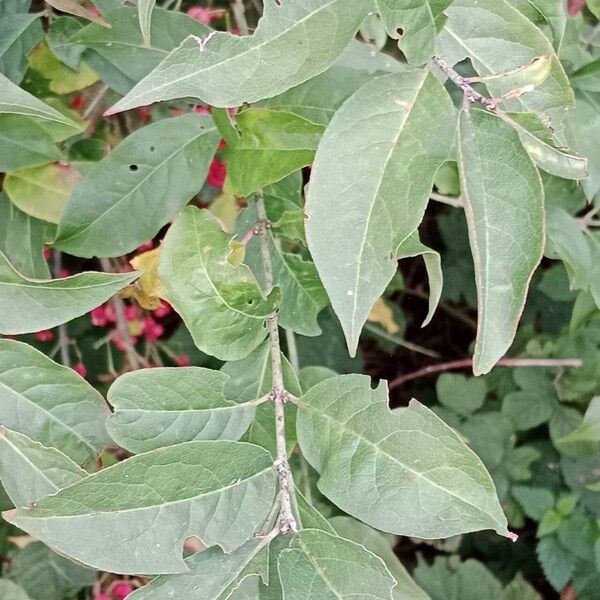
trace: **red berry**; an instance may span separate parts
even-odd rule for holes
[[[95,308],[91,310],[91,321],[92,325],[99,327],[105,327],[108,323],[108,319],[106,315],[105,305],[100,306]]]
[[[116,330],[112,330],[109,335],[110,338],[116,349],[120,352],[126,352],[126,345],[124,341]],[[137,338],[132,336],[132,341],[133,345],[136,345],[138,340]]]
[[[149,122],[151,119],[151,112],[149,108],[150,107],[144,106],[146,107],[138,107],[136,110],[139,119],[143,122]]]
[[[82,362],[79,362],[73,366],[73,370],[78,373],[81,377],[85,377],[87,373],[87,370],[85,366]]]
[[[193,107],[193,112],[206,115],[211,114],[210,108],[206,106],[201,105],[197,105]]]
[[[157,308],[152,311],[153,315],[158,318],[162,318],[166,316],[172,312],[172,307],[167,303],[163,301],[160,307]]]
[[[70,276],[71,274],[70,270],[69,270],[65,268],[61,268],[59,275],[61,278],[65,278]]]
[[[158,340],[164,333],[164,328],[161,324],[157,322],[151,317],[145,317],[142,323],[142,330],[147,340],[152,342]]]
[[[116,314],[114,306],[112,303],[107,303],[104,308],[107,321],[109,322],[113,322],[113,324],[116,320]]]
[[[35,337],[38,341],[43,342],[49,342],[53,340],[54,338],[54,332],[51,330],[43,330],[36,333],[35,332]]]
[[[128,322],[129,321],[133,321],[137,320],[138,316],[138,309],[136,305],[127,305],[125,308],[125,316]]]
[[[181,367],[185,367],[190,366],[191,362],[189,356],[185,355],[186,354],[181,354],[176,357],[176,364]]]
[[[224,183],[226,175],[226,165],[218,159],[214,159],[210,165],[208,174],[207,178],[207,182],[211,185],[215,187],[222,187]]]
[[[153,240],[150,240],[140,245],[136,250],[136,254],[141,254],[151,250],[154,248],[154,244]]]
[[[112,592],[116,600],[124,600],[134,589],[132,584],[125,582],[121,582],[123,583],[118,583],[114,585]]]
[[[47,247],[45,247],[43,251],[43,257],[45,260],[49,260],[51,258],[52,254],[52,252],[51,248]]]
[[[210,12],[207,8],[199,6],[191,6],[187,11],[187,15],[201,23],[208,25],[211,21],[211,16]]]
[[[69,106],[74,110],[80,110],[86,107],[87,102],[86,100],[82,95],[78,94],[71,99]]]

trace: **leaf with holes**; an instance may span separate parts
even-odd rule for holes
[[[103,470],[39,502],[35,507],[3,512],[4,518],[67,556],[99,569],[119,573],[176,573],[188,571],[182,556],[182,545],[189,536],[197,536],[207,547],[218,543],[227,554],[239,547],[259,529],[266,518],[274,500],[276,475],[270,454],[266,450],[250,444],[226,441],[195,441],[176,445],[141,454]],[[178,474],[176,486],[173,477],[174,471]]]
[[[176,215],[201,188],[218,145],[220,137],[210,117],[194,114],[162,120],[139,130],[130,135],[84,177],[67,204],[59,226],[56,244],[60,249],[78,256],[120,256],[131,251],[155,235],[161,227]],[[91,196],[95,202],[88,201]]]

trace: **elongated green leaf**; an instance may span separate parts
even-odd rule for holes
[[[182,13],[155,8],[152,13],[152,21],[150,29],[151,45],[145,44],[141,33],[137,9],[129,7],[122,7],[104,14],[105,18],[111,25],[111,30],[91,23],[70,39],[75,45],[88,48],[85,57],[96,72],[112,86],[110,74],[119,73],[125,85],[116,91],[125,93],[150,72],[184,39],[190,35],[205,36],[211,32],[210,28]],[[93,59],[90,55],[95,55],[98,59]]]
[[[23,588],[6,579],[0,579],[0,596],[5,600],[31,600]]]
[[[45,279],[50,279],[49,267],[43,257],[45,223],[27,215],[14,206],[2,191],[0,197],[0,249],[18,272],[29,277]]]
[[[5,519],[35,536],[65,555],[97,568],[118,573],[184,573],[188,568],[182,557],[182,544],[188,536],[197,536],[207,547],[218,543],[228,553],[240,546],[261,527],[273,503],[276,476],[270,454],[263,449],[250,444],[225,441],[199,441],[180,444],[139,455],[94,474],[42,501],[35,508],[14,510],[3,513]]]
[[[245,357],[263,341],[266,335],[264,319],[275,310],[280,298],[280,291],[276,288],[265,299],[249,268],[244,265],[235,266],[229,262],[231,236],[223,232],[217,220],[210,212],[192,207],[187,207],[166,235],[159,263],[159,275],[166,288],[169,301],[182,317],[192,335],[197,346],[203,351],[224,360],[235,360]]]
[[[140,29],[146,47],[151,45],[151,31],[152,13],[156,3],[156,0],[139,0],[138,5],[138,14]]]
[[[571,81],[573,86],[581,90],[592,92],[600,92],[600,58],[594,61],[585,65],[576,71],[571,77]]]
[[[260,577],[266,580],[268,568],[268,538],[251,540],[230,554],[225,554],[221,548],[214,546],[196,554],[185,560],[190,572],[179,575],[161,576],[129,596],[130,600],[162,600],[166,598],[193,598],[201,590],[202,600],[228,600],[244,581],[251,577]]]
[[[288,175],[311,163],[319,141],[325,128],[292,113],[261,109],[249,109],[237,115],[237,133],[228,138],[227,162],[229,180],[236,195],[245,197],[270,184],[276,183]]]
[[[323,72],[331,65],[354,36],[363,18],[373,8],[372,0],[355,0],[351,3],[344,0],[294,0],[278,3],[269,0],[265,3],[263,16],[254,34],[249,37],[238,37],[228,33],[218,32],[202,40],[189,37],[177,48],[149,75],[132,89],[129,94],[106,112],[110,114],[158,101],[191,96],[217,107],[233,107],[275,96]],[[233,87],[230,81],[237,81]]]
[[[26,506],[45,497],[55,493],[61,489],[84,478],[88,474],[64,454],[55,448],[47,447],[22,434],[0,426],[0,478],[7,493],[16,506]]]
[[[345,516],[331,518],[330,522],[335,529],[337,535],[361,545],[374,554],[382,559],[397,583],[393,590],[393,600],[429,600],[429,596],[415,583],[394,552],[392,547],[381,533],[373,529],[367,525],[355,519]]]
[[[68,202],[60,222],[56,244],[62,250],[78,256],[120,256],[134,249],[145,241],[152,238],[165,223],[175,216],[202,186],[218,144],[220,137],[210,117],[194,114],[163,120],[139,130],[128,137],[86,175]],[[94,202],[88,201],[93,196]]]
[[[107,398],[115,410],[108,423],[108,430],[112,438],[121,446],[135,453],[145,452],[153,449],[187,441],[224,439],[237,441],[247,429],[254,415],[256,403],[239,403],[224,396],[224,389],[230,377],[221,372],[198,367],[183,368],[163,368],[137,371],[125,374],[118,378],[109,390]],[[249,400],[258,400],[258,396]]]
[[[493,529],[502,535],[507,535],[506,522],[492,480],[482,463],[457,434],[433,413],[414,399],[407,408],[389,411],[385,382],[373,390],[368,376],[346,375],[327,379],[313,387],[299,400],[297,424],[298,438],[304,456],[321,475],[318,484],[320,491],[344,511],[378,529],[392,533],[426,538],[439,538],[482,529]]]
[[[500,113],[502,118],[513,126],[519,135],[521,142],[533,161],[543,170],[556,176],[568,179],[581,180],[587,178],[587,159],[579,155],[568,148],[561,146],[554,138],[550,130],[535,113]]]
[[[60,141],[82,131],[82,126],[16,85],[0,73],[0,113],[30,117],[38,123],[42,122],[45,128],[52,136],[55,141]]]
[[[91,464],[101,449],[110,443],[105,426],[108,410],[100,394],[72,370],[56,363],[27,344],[9,340],[0,340],[0,423],[14,431],[23,434],[47,447],[55,447],[77,464]],[[43,453],[34,443],[28,453]],[[21,446],[27,446],[26,441],[21,440]]]
[[[67,66],[73,69],[78,69],[85,47],[74,43],[70,42],[70,38],[80,31],[87,23],[81,19],[67,15],[63,15],[54,19],[49,25],[46,37],[46,43],[56,57]]]
[[[11,14],[0,19],[0,71],[10,80],[16,84],[20,83],[27,69],[26,56],[43,36],[40,15],[32,14]]]
[[[6,115],[0,114],[0,171],[6,172],[45,164],[61,159],[61,153],[55,145],[51,136],[39,125],[27,118],[14,115]]]
[[[517,134],[510,125],[481,110],[471,110],[460,114],[459,139],[459,162],[462,194],[469,231],[469,236],[475,269],[478,301],[478,326],[473,368],[475,375],[486,374],[511,346],[524,305],[530,280],[542,256],[545,236],[544,209],[544,196],[540,176],[524,149]]]
[[[443,10],[450,4],[452,0],[375,0],[382,19],[383,24],[389,36],[399,40],[398,44],[410,64],[421,65],[432,57],[434,46],[434,39],[436,32],[436,20],[443,16]]]
[[[425,70],[388,75],[364,85],[337,112],[324,135],[316,155],[305,211],[307,215],[306,232],[310,251],[324,286],[343,327],[351,355],[355,354],[361,329],[375,301],[379,298],[396,271],[402,243],[415,232],[423,217],[436,170],[446,161],[452,139],[454,110],[450,98],[440,82]]]
[[[74,563],[68,559],[57,554],[40,542],[34,542],[29,544],[12,558],[10,565],[6,572],[6,576],[18,583],[30,596],[34,600],[63,600],[77,594],[82,588],[94,585],[98,576],[97,572]]]
[[[3,310],[0,316],[0,334],[18,334],[35,332],[67,322],[85,313],[99,305],[137,278],[137,273],[117,274],[86,272],[60,279],[44,280],[26,278],[15,270],[4,254],[0,251],[0,296],[3,306]]]
[[[345,539],[317,529],[304,529],[295,536],[289,548],[280,553],[278,567],[283,590],[283,600],[315,600],[319,599],[392,600],[392,589],[396,583],[382,560],[360,545]]]
[[[566,75],[549,40],[536,25],[511,4],[511,0],[454,0],[447,9],[448,21],[437,39],[437,50],[447,62],[454,64],[469,57],[480,76],[496,75],[519,68],[540,56],[551,57],[550,73],[542,84],[520,97],[516,104],[527,111],[541,112],[573,105],[573,94]],[[513,90],[511,81],[500,77],[488,82],[487,87],[494,97],[499,97]]]
[[[14,204],[24,212],[33,217],[58,224],[73,190],[80,183],[80,173],[71,165],[59,161],[41,166],[17,170],[7,174],[4,180],[4,190]]]
[[[567,21],[566,4],[561,0],[528,0],[526,1],[537,10],[546,22],[552,33],[552,38],[553,44],[556,49],[560,47],[564,34]]]

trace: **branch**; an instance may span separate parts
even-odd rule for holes
[[[463,203],[460,197],[453,197],[444,195],[434,192],[430,192],[429,197],[430,199],[450,206],[457,207],[463,207]]]
[[[61,363],[65,366],[70,367],[71,363],[69,349],[70,341],[65,324],[58,325],[58,340],[61,358]],[[62,264],[62,254],[59,250],[55,249],[53,251],[53,273],[55,278],[59,278],[61,276]]]
[[[466,358],[428,366],[408,374],[397,377],[389,383],[389,390],[399,387],[409,381],[428,376],[437,373],[473,367],[473,358]],[[496,363],[495,367],[563,367],[580,368],[584,362],[580,359],[545,359],[523,358],[502,358]]]
[[[117,294],[110,299],[115,311],[116,325],[116,329],[125,347],[125,352],[129,365],[132,370],[136,370],[142,368],[144,361],[139,355],[135,349],[132,337],[130,332],[125,314],[125,310],[123,301]],[[106,272],[112,272],[112,267],[109,259],[105,258],[100,258],[102,269]]]
[[[279,526],[279,532],[284,535],[299,530],[293,512],[292,505],[293,481],[287,455],[285,428],[285,403],[288,398],[288,394],[284,386],[277,312],[273,312],[267,319],[271,351],[272,373],[272,386],[271,397],[275,407],[276,437],[277,458],[275,464],[278,473],[280,497]],[[261,252],[267,292],[271,290],[274,283],[272,263],[269,249],[268,224],[263,194],[259,191],[256,195],[256,207],[260,224],[261,238]]]

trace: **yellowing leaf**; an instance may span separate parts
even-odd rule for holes
[[[166,299],[166,291],[158,275],[158,264],[161,248],[159,247],[152,250],[148,251],[133,258],[130,262],[134,269],[143,273],[135,284],[129,286],[122,291],[120,295],[125,298],[133,298],[143,308],[149,310],[153,310],[161,306],[161,299]]]
[[[502,80],[504,84],[514,89],[530,86],[536,87],[542,85],[550,73],[552,62],[550,55],[543,55],[534,58],[526,65],[497,74],[489,76],[471,78],[471,81],[487,82],[497,80]]]
[[[98,81],[98,76],[87,64],[82,61],[78,70],[71,69],[58,60],[46,44],[45,42],[41,42],[32,51],[28,57],[28,61],[31,68],[41,74],[45,79],[49,80],[49,89],[58,94],[67,94],[87,87]]]
[[[232,190],[228,178],[225,182],[222,192],[211,204],[209,208],[210,212],[215,215],[221,224],[224,231],[228,233],[233,233],[239,210],[237,199]]]
[[[388,333],[395,334],[400,331],[399,325],[395,322],[393,312],[391,308],[386,302],[383,297],[379,297],[376,301],[367,318],[371,322],[378,323],[383,326]]]

